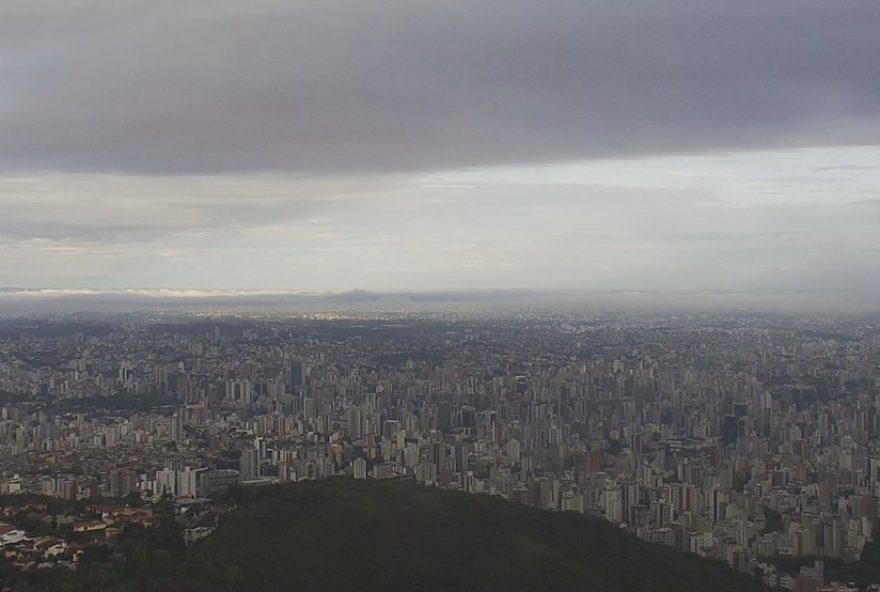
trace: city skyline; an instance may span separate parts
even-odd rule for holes
[[[530,521],[562,512],[545,532],[558,534],[571,529],[601,537],[583,549],[591,557],[604,547],[602,532],[628,532],[624,547],[635,553],[663,553],[662,547],[675,548],[682,561],[713,560],[716,569],[726,562],[737,591],[876,592],[880,587],[875,556],[880,491],[880,314],[858,318],[710,313],[586,313],[557,311],[310,314],[171,315],[161,311],[134,314],[0,319],[0,545],[12,553],[22,581],[41,573],[78,580],[85,591],[96,567],[50,570],[77,564],[81,545],[131,544],[125,525],[137,522],[149,532],[178,531],[162,548],[180,546],[175,565],[226,539],[244,578],[234,590],[265,590],[263,559],[281,548],[289,568],[273,576],[283,590],[303,577],[351,579],[342,589],[372,589],[373,574],[336,558],[333,540],[347,547],[364,536],[359,521],[375,517],[374,499],[387,500],[390,512],[372,532],[390,537],[381,554],[401,540],[400,528],[425,517],[388,488],[425,496],[433,488],[508,501],[506,513],[521,505],[542,509]],[[319,560],[263,535],[249,543],[256,518],[245,506],[273,515],[272,525],[285,532],[302,532],[333,568],[311,569]],[[466,511],[453,530],[496,557],[495,537],[512,538],[518,519],[486,524]],[[427,589],[448,589],[447,577],[468,578],[462,571],[395,557],[391,571],[399,578],[427,578]],[[443,520],[418,529],[416,557],[447,558]],[[678,590],[690,579],[669,568],[670,556],[646,573],[656,590]],[[209,565],[171,573],[210,582],[223,578],[225,570]],[[522,555],[555,576],[566,572],[562,563],[545,561],[529,546]],[[119,581],[130,581],[137,562],[109,558]],[[272,502],[317,490],[321,504]],[[307,529],[297,529],[283,508],[304,508]],[[625,569],[613,575],[608,590],[631,590]],[[169,572],[163,561],[141,571],[146,580]],[[494,576],[488,590],[545,589],[541,586],[502,586]],[[494,561],[481,558],[473,569],[482,575]],[[246,544],[259,548],[247,559],[238,551]],[[518,564],[503,553],[505,573]],[[326,527],[330,541],[315,536]],[[721,590],[714,579],[704,589]],[[333,527],[336,512],[346,517]]]

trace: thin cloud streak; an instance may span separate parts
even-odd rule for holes
[[[880,161],[877,149],[829,149],[704,157],[668,157],[635,161],[588,161],[553,165],[441,172],[423,175],[306,180],[296,177],[251,175],[168,179],[149,176],[96,176],[47,176],[33,186],[45,191],[47,201],[16,210],[0,227],[33,233],[30,237],[0,233],[0,285],[117,289],[138,286],[209,290],[345,290],[354,287],[376,290],[495,288],[499,287],[652,290],[833,290],[865,294],[879,287],[880,223],[874,203],[863,198],[878,185],[880,170],[832,170],[816,173],[819,164]],[[114,196],[101,202],[114,214],[95,221],[81,210],[91,195]],[[806,194],[818,177],[830,190],[817,195]]]

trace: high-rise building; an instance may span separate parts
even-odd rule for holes
[[[184,423],[181,410],[179,410],[174,412],[170,420],[170,440],[179,444],[183,442],[184,438]]]
[[[606,519],[614,523],[619,524],[623,518],[623,507],[622,492],[620,486],[616,484],[609,484],[605,489],[603,493],[603,512]]]
[[[367,465],[366,461],[362,458],[357,458],[352,462],[353,470],[353,475],[355,479],[366,479],[367,475]]]
[[[290,365],[289,376],[289,385],[293,392],[303,386],[305,377],[304,366],[302,361],[297,359],[292,361]]]
[[[435,442],[431,444],[430,457],[431,462],[435,465],[438,474],[442,473],[445,469],[446,461],[446,448],[441,442]]]
[[[317,416],[316,403],[315,399],[311,397],[303,397],[303,414],[305,418],[309,420],[313,419]]]
[[[134,470],[122,468],[122,469],[111,470],[109,478],[110,484],[110,494],[114,497],[123,497],[135,489],[137,476]]]
[[[156,472],[156,488],[155,495],[166,495],[177,496],[177,489],[176,478],[177,474],[175,470],[168,468],[166,468]]]
[[[231,469],[219,469],[215,470],[210,470],[199,473],[198,478],[198,486],[197,491],[198,495],[202,497],[217,492],[221,492],[238,483],[240,476],[238,471]]]
[[[193,470],[189,467],[187,467],[182,471],[178,471],[176,477],[177,495],[181,497],[196,497],[197,495],[198,475],[200,470]]]
[[[438,427],[442,432],[447,433],[451,432],[453,427],[453,407],[451,402],[447,401],[442,401],[438,407]]]
[[[240,481],[248,481],[258,479],[260,475],[259,455],[257,449],[253,447],[247,447],[242,450],[239,463]]]
[[[429,485],[434,485],[437,481],[437,471],[436,466],[432,463],[426,463],[422,463],[416,466],[416,480],[417,482]]]

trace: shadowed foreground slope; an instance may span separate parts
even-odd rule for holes
[[[497,499],[422,487],[409,482],[333,480],[248,490],[240,507],[227,516],[215,534],[192,550],[193,561],[241,568],[240,588],[253,591],[324,590],[469,590],[478,591],[541,590],[587,590],[591,592],[682,592],[686,591],[745,592],[758,588],[720,564],[641,541],[603,521],[574,514],[539,511]]]

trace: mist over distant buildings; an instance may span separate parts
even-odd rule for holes
[[[796,293],[760,294],[729,291],[620,291],[506,290],[414,292],[376,292],[360,290],[320,293],[302,293],[278,291],[239,291],[153,290],[143,289],[118,291],[36,290],[0,289],[0,314],[27,315],[61,313],[154,312],[245,312],[264,311],[269,313],[362,312],[421,312],[444,311],[512,313],[526,310],[584,312],[661,313],[676,312],[759,313],[836,313],[849,314],[880,313],[880,307],[872,300],[843,299],[839,295]]]

